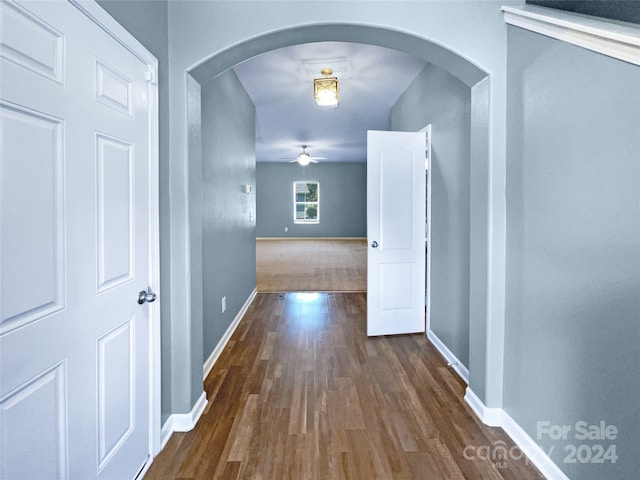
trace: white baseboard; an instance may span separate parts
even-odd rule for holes
[[[493,427],[503,427],[503,419],[504,411],[500,408],[486,407],[476,394],[472,391],[470,387],[467,387],[464,398],[466,402],[471,408],[478,418],[486,425]]]
[[[261,241],[275,241],[290,240],[294,241],[307,240],[315,240],[313,241],[321,240],[336,241],[334,240],[355,241],[367,241],[366,237],[257,237],[256,240]]]
[[[182,432],[186,432],[191,430],[194,428],[205,409],[207,405],[206,393],[203,392],[192,409],[188,414],[173,414],[173,431]]]
[[[206,392],[202,392],[202,393],[190,412],[185,414],[171,414],[162,427],[161,434],[161,450],[162,450],[173,433],[174,432],[186,432],[193,429],[207,406]]]
[[[510,415],[501,408],[486,407],[476,394],[472,391],[470,387],[467,387],[464,399],[468,404],[476,415],[485,425],[496,427],[501,427],[527,457],[538,469],[547,480],[569,480],[565,473],[555,464],[547,454],[521,427]]]
[[[432,330],[427,330],[427,337],[449,364],[463,380],[468,386],[469,382],[469,371],[452,352]]]
[[[203,365],[203,379],[206,379],[212,368],[230,339],[257,293],[257,289],[254,289],[251,293],[222,337],[212,352]]]
[[[502,427],[506,433],[510,436],[520,449],[541,472],[548,480],[569,480],[569,478],[551,459],[547,454],[520,426],[508,413],[503,411],[503,417],[504,421]]]

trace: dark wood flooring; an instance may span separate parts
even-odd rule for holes
[[[508,458],[505,463],[464,458],[473,457],[479,447],[487,447],[493,453],[498,445],[515,446],[501,429],[487,427],[479,422],[463,400],[465,385],[447,365],[423,334],[366,338],[366,296],[362,293],[289,294],[258,294],[205,383],[209,404],[195,429],[186,433],[175,433],[150,468],[144,479],[259,479],[263,480],[342,479],[542,479],[537,470],[523,459]]]

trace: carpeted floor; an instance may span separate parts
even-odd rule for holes
[[[276,240],[258,239],[256,243],[257,269],[257,292],[281,292],[304,291],[337,292],[354,292],[367,291],[367,245],[365,239],[308,239]]]

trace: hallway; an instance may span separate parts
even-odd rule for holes
[[[152,465],[145,479],[335,479],[341,478],[362,479],[542,479],[534,467],[525,464],[517,451],[503,463],[478,459],[484,447],[495,456],[502,445],[509,449],[514,445],[502,430],[487,427],[479,423],[463,401],[464,385],[422,334],[366,338],[366,296],[362,293],[341,294],[291,293],[287,294],[258,294],[205,382],[209,404],[195,429],[187,433],[175,433]]]

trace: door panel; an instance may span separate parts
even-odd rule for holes
[[[21,478],[33,478],[62,479],[67,478],[68,443],[67,438],[67,411],[65,390],[66,378],[65,362],[60,363],[37,375],[0,399],[0,404],[2,419],[2,440],[0,446],[2,450],[2,468],[0,472],[0,478],[6,479]],[[38,428],[25,428],[24,419],[27,415]]]
[[[411,285],[407,289],[407,281],[411,282],[413,278],[413,265],[410,263],[380,263],[379,271],[380,285],[380,291],[379,293],[380,303],[379,307],[381,312],[410,309],[412,305]]]
[[[2,295],[0,334],[0,453],[0,478],[24,478],[133,479],[149,457],[149,306],[137,304],[137,293],[149,286],[149,111],[145,65],[67,1],[19,2],[0,0],[2,27],[0,34],[0,114],[2,137],[0,204],[0,288]]]
[[[96,80],[96,100],[113,109],[130,117],[133,115],[133,101],[132,97],[133,85],[132,81],[126,77],[124,73],[120,72],[113,67],[107,65],[100,60],[96,58],[95,65],[96,70],[95,74]]]
[[[98,426],[99,468],[102,469],[135,428],[135,406],[134,387],[135,378],[134,365],[135,349],[134,336],[135,320],[133,317],[98,339]]]
[[[4,280],[1,285],[1,318],[0,333],[5,333],[56,312],[64,308],[64,277],[63,254],[64,214],[61,199],[63,192],[63,126],[61,121],[28,109],[2,102],[0,109],[2,155],[0,159],[0,171],[2,175],[0,234],[1,256]]]
[[[133,279],[133,241],[134,235],[133,212],[133,145],[125,141],[98,133],[96,137],[97,167],[97,203],[98,233],[97,237],[98,259],[98,293]]]
[[[380,198],[379,202],[380,208],[380,218],[379,235],[380,251],[405,250],[412,248],[414,224],[413,226],[414,208],[412,201],[413,196],[411,179],[412,171],[412,152],[402,147],[395,145],[379,149],[380,174],[379,181]]]
[[[3,58],[7,59],[24,68],[59,83],[63,83],[64,73],[64,48],[63,35],[59,32],[26,9],[22,8],[18,5],[7,2],[3,6],[3,14],[1,21],[2,39],[0,49]]]
[[[421,332],[425,331],[424,291],[425,279],[424,223],[425,219],[425,180],[424,133],[390,132],[369,131],[368,136],[367,179],[367,222],[369,249],[368,254],[367,332],[369,336]]]

